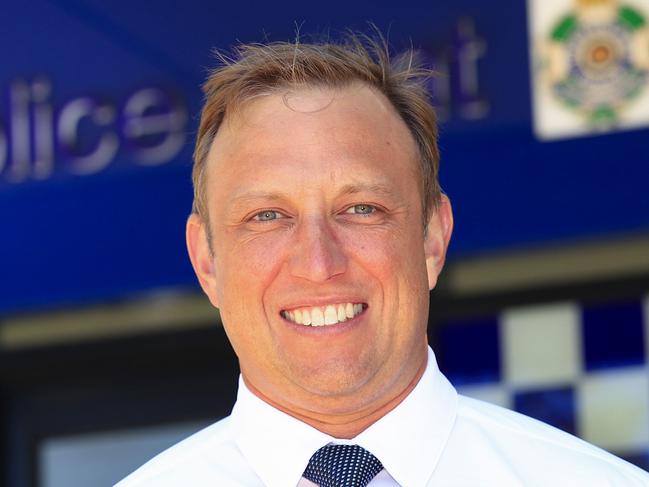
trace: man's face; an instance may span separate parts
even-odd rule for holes
[[[253,388],[280,405],[307,409],[354,410],[399,393],[425,365],[428,291],[436,282],[450,234],[450,209],[445,199],[440,211],[433,213],[426,238],[423,230],[417,149],[408,129],[384,97],[365,86],[357,85],[337,90],[305,89],[284,94],[263,96],[245,105],[240,113],[222,123],[207,159],[207,200],[213,244],[213,256],[207,249],[205,227],[195,215],[188,223],[188,243],[192,260],[204,290],[221,313],[225,329],[239,358],[243,376]]]

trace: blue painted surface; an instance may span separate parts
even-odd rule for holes
[[[470,320],[454,323],[445,323],[440,329],[438,335],[438,345],[435,350],[440,369],[449,379],[456,386],[500,381],[502,377],[500,353],[499,325],[496,317],[490,318]]]
[[[576,434],[576,420],[575,415],[577,411],[574,391],[572,387],[565,387],[561,388],[550,388],[541,390],[517,392],[514,396],[514,404],[515,410],[529,416],[561,429],[572,434]]]
[[[532,135],[525,2],[507,0],[494,9],[492,3],[480,0],[431,3],[417,0],[395,5],[360,2],[289,2],[277,3],[185,1],[180,5],[170,0],[151,2],[81,0],[34,0],[27,2],[4,2],[0,42],[3,64],[0,70],[0,130],[8,141],[15,114],[10,98],[12,84],[46,80],[51,89],[46,104],[58,118],[71,101],[84,97],[111,107],[114,116],[108,129],[85,120],[79,126],[78,153],[89,152],[107,130],[115,132],[120,146],[105,168],[91,175],[74,175],[75,163],[61,140],[55,140],[54,171],[43,180],[10,181],[8,163],[0,171],[0,313],[119,298],[160,288],[196,286],[185,252],[183,226],[191,205],[190,156],[201,98],[200,87],[207,68],[214,64],[210,49],[242,42],[293,39],[296,23],[305,32],[335,32],[347,27],[366,29],[368,19],[387,32],[396,49],[414,42],[442,69],[441,58],[450,57],[451,99],[437,99],[447,116],[441,127],[442,182],[454,205],[457,224],[450,257],[558,241],[586,239],[611,234],[625,234],[649,230],[649,198],[645,187],[649,177],[649,129],[550,143],[537,142]],[[158,166],[142,164],[125,130],[129,118],[124,112],[127,101],[142,89],[159,89],[169,101],[190,115],[181,130],[185,143]],[[457,24],[463,18],[473,19],[476,40],[486,43],[486,51],[477,61],[480,88],[475,96],[489,105],[485,117],[471,121],[462,114],[471,97],[457,91],[458,63],[454,61],[468,40],[458,34]]]
[[[584,307],[582,311],[582,320],[584,351],[584,362],[587,370],[593,370],[617,366],[631,366],[645,363],[645,346],[642,303],[635,301],[628,302]]]

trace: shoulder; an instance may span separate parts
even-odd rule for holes
[[[245,485],[245,476],[249,470],[245,468],[245,461],[232,438],[230,431],[230,418],[225,418],[203,429],[159,454],[120,482],[114,487],[166,487],[186,485],[198,486],[207,485]]]
[[[543,478],[545,482],[556,482],[552,485],[602,485],[649,486],[649,474],[625,461],[607,452],[556,428],[518,413],[490,404],[459,395],[458,414],[455,427],[458,437],[465,445],[470,444],[472,453],[509,469],[511,475],[529,486],[527,476],[538,479]],[[545,485],[541,482],[533,485]]]

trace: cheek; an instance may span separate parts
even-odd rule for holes
[[[222,299],[221,316],[228,336],[235,350],[240,357],[263,356],[263,350],[268,348],[268,336],[265,331],[267,322],[267,318],[264,300],[281,267],[281,243],[269,238],[245,242],[222,239],[218,248],[215,248],[217,272],[217,287]]]
[[[355,260],[361,263],[364,268],[385,282],[392,281],[396,283],[399,279],[411,282],[414,278],[417,282],[426,276],[424,248],[422,240],[414,237],[408,229],[386,231],[382,229],[375,229],[365,232],[359,232],[346,236],[346,247]]]
[[[427,275],[422,237],[406,230],[397,232],[359,236],[350,241],[350,248],[354,255],[354,259],[359,265],[380,294],[382,303],[380,308],[381,320],[385,323],[384,338],[393,344],[402,343],[408,348],[414,339],[419,340],[427,325],[428,299],[429,300]],[[412,323],[422,323],[421,327],[413,328]]]
[[[216,249],[216,270],[218,287],[225,300],[231,303],[235,301],[261,301],[264,289],[272,282],[281,268],[284,257],[286,246],[285,239],[266,236],[259,236],[253,239],[237,239],[235,235],[226,234]]]

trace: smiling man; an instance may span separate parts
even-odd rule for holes
[[[425,89],[426,71],[416,68],[409,54],[391,62],[382,45],[353,38],[342,44],[276,44],[239,47],[233,59],[212,73],[205,86],[206,96],[195,153],[195,206],[187,224],[187,242],[191,260],[204,292],[221,313],[223,324],[241,365],[239,394],[231,416],[200,432],[152,460],[119,486],[388,486],[649,485],[649,476],[631,465],[562,432],[512,412],[459,396],[439,371],[426,339],[429,296],[442,269],[453,226],[450,200],[439,190],[436,118]]]
[[[398,404],[414,386],[425,368],[428,291],[440,271],[451,230],[451,211],[446,197],[426,216],[428,229],[424,238],[423,214],[419,192],[420,180],[416,144],[393,107],[379,92],[359,82],[338,89],[297,87],[288,92],[269,93],[244,106],[221,126],[208,152],[204,177],[207,181],[206,206],[212,238],[207,237],[208,228],[198,214],[191,216],[188,226],[188,244],[194,265],[204,290],[221,313],[229,337],[239,357],[243,379],[249,390],[275,407],[337,437],[352,438]]]

